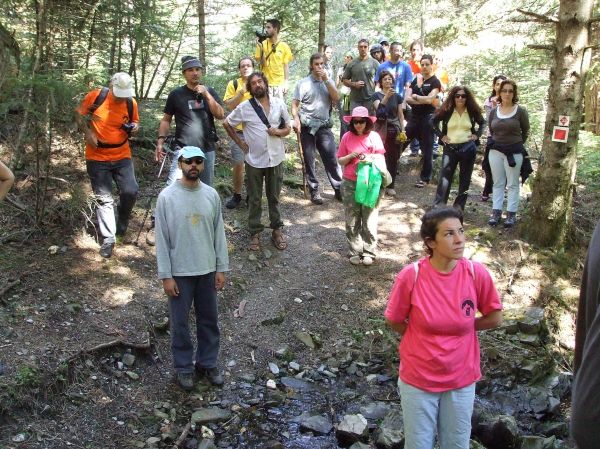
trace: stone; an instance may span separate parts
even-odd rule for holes
[[[369,420],[378,420],[382,419],[390,412],[391,408],[389,405],[383,402],[373,402],[366,405],[360,407],[360,414]]]
[[[508,415],[499,415],[486,422],[478,424],[475,430],[475,436],[489,449],[515,449],[519,448],[520,440],[519,432],[515,418]]]
[[[284,449],[284,445],[279,441],[275,440],[269,440],[271,441],[267,441],[262,447],[264,449]]]
[[[306,346],[313,350],[315,349],[315,344],[310,334],[306,332],[297,332],[293,335]]]
[[[12,441],[18,443],[26,441],[27,437],[28,436],[24,433],[19,433],[11,438]]]
[[[125,374],[132,380],[138,380],[140,376],[136,373],[132,371],[126,371]]]
[[[546,438],[538,436],[527,435],[522,437],[522,442],[521,449],[553,449],[556,438],[553,436]]]
[[[237,376],[238,378],[239,379],[245,382],[253,383],[256,379],[255,375],[251,373],[242,373]]]
[[[146,441],[147,444],[151,446],[154,445],[158,444],[161,440],[161,438],[157,437],[149,437]]]
[[[560,404],[561,404],[560,400],[552,396],[548,396],[548,407],[547,409],[550,414],[558,415],[560,412]]]
[[[524,316],[518,320],[517,324],[520,331],[527,334],[539,334],[542,330],[545,325],[544,309],[537,307],[529,307],[525,312]]]
[[[273,379],[269,379],[266,383],[266,387],[273,390],[277,388],[276,382]]]
[[[198,443],[197,449],[217,449],[217,447],[211,439],[202,439],[199,444]]]
[[[282,377],[279,381],[286,387],[292,390],[303,392],[314,391],[316,388],[314,384],[303,380],[290,377]]]
[[[48,247],[48,252],[50,255],[54,255],[58,253],[59,249],[60,248],[56,245],[51,245],[53,246]]]
[[[333,426],[329,418],[327,418],[321,415],[316,415],[312,416],[306,417],[299,422],[300,432],[311,432],[317,435],[326,435],[332,430]]]
[[[541,340],[539,335],[537,334],[525,334],[521,333],[520,335],[519,333],[519,341],[524,344],[534,346],[541,346]]]
[[[372,446],[369,445],[361,442],[356,442],[352,446],[351,445],[349,449],[372,449]]]
[[[385,417],[376,433],[375,442],[377,448],[384,449],[402,449],[404,445],[404,435],[403,430],[404,430],[402,414],[399,410],[391,410]]]
[[[293,361],[288,364],[288,366],[289,368],[295,371],[300,371],[300,366],[297,362]]]
[[[186,440],[184,444],[184,449],[197,449],[198,447],[198,441],[196,438],[193,438]]]
[[[559,422],[545,421],[537,424],[535,428],[536,433],[539,433],[547,437],[554,436],[558,438],[563,438],[567,436],[569,432],[569,428],[566,422]]]
[[[261,321],[261,325],[265,326],[278,325],[282,324],[285,319],[285,315],[282,311],[280,314],[274,317],[265,319]]]
[[[347,447],[358,441],[368,437],[368,424],[366,418],[360,414],[355,415],[345,415],[342,420],[337,426],[336,435],[340,446]]]
[[[198,409],[192,414],[191,421],[193,424],[200,425],[225,421],[229,420],[231,416],[231,412],[227,410],[216,407],[209,407],[205,408]]]
[[[279,359],[288,360],[292,359],[293,358],[293,354],[291,350],[288,345],[283,345],[275,351],[275,357]]]
[[[267,391],[265,395],[265,405],[268,407],[275,407],[279,406],[284,403],[287,397],[286,393],[283,392],[276,389],[272,389]]]
[[[272,374],[277,375],[280,373],[279,367],[275,363],[271,362],[269,362],[268,365],[269,369]]]
[[[133,354],[129,353],[124,353],[121,358],[121,360],[125,366],[130,367],[134,365],[135,361],[135,357]]]

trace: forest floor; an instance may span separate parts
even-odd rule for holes
[[[355,356],[369,360],[375,353],[393,377],[397,361],[394,336],[384,328],[383,311],[395,274],[406,264],[420,258],[423,249],[418,233],[421,216],[433,200],[435,185],[419,189],[412,187],[417,178],[417,159],[402,156],[396,198],[384,197],[379,212],[379,255],[374,266],[354,266],[348,263],[342,204],[334,200],[332,188],[322,179],[325,203],[317,207],[304,198],[299,187],[284,185],[281,207],[289,246],[280,252],[270,242],[268,228],[263,235],[261,252],[247,251],[246,207],[223,211],[230,253],[230,268],[225,289],[219,293],[221,336],[220,366],[225,372],[226,385],[220,390],[200,384],[193,394],[183,392],[174,384],[168,333],[163,326],[168,316],[166,299],[156,275],[154,248],[146,244],[144,231],[137,246],[132,244],[142,219],[147,198],[159,188],[147,173],[125,244],[118,245],[111,260],[101,259],[93,231],[80,229],[72,234],[59,226],[39,232],[22,232],[23,218],[16,209],[3,204],[0,290],[0,448],[78,448],[171,447],[181,434],[189,446],[190,437],[200,438],[200,428],[186,426],[194,409],[215,404],[235,412],[228,422],[213,428],[221,447],[264,447],[275,429],[248,425],[247,405],[254,402],[242,400],[234,387],[243,380],[264,386],[269,378],[277,378],[269,369],[269,361],[284,367],[291,359],[303,367],[317,367],[353,348]],[[465,215],[467,256],[485,263],[494,276],[506,310],[536,305],[545,307],[553,350],[560,370],[568,370],[573,340],[573,326],[583,249],[567,255],[533,248],[519,237],[519,229],[489,228],[486,223],[492,204],[479,201],[483,173],[476,169]],[[69,173],[55,174],[89,190],[83,164],[71,164]],[[286,447],[337,447],[285,443],[290,434],[279,428],[277,438]],[[310,349],[296,337],[297,332],[307,332],[317,347]],[[66,195],[63,181],[54,181],[52,196]],[[156,168],[147,159],[135,162],[148,173]],[[17,188],[25,192],[30,181],[21,179]],[[229,165],[221,159],[221,172]]]

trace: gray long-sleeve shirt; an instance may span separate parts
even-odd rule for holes
[[[215,189],[203,183],[192,189],[185,186],[178,180],[159,194],[156,210],[156,251],[159,279],[167,279],[176,276],[195,276],[215,272],[229,271],[229,264],[227,246],[221,210],[221,200]]]

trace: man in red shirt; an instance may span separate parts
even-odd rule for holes
[[[123,236],[127,229],[130,215],[136,201],[138,189],[128,139],[130,134],[138,131],[139,116],[136,102],[132,97],[134,93],[132,78],[126,73],[115,73],[111,79],[107,90],[96,89],[88,93],[77,110],[76,121],[84,133],[86,145],[86,162],[87,170],[98,205],[97,210],[98,224],[103,240],[100,250],[100,256],[107,258],[111,257],[117,237]],[[116,220],[113,208],[112,185],[114,179],[119,191],[119,201]]]

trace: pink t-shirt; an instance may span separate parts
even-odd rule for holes
[[[345,156],[355,151],[361,153],[384,154],[385,150],[381,138],[378,133],[372,131],[367,135],[357,135],[348,130],[342,137],[337,154],[338,158]],[[357,167],[359,159],[355,158],[343,168],[343,177],[349,180],[356,181],[357,179]]]
[[[400,362],[400,377],[403,382],[429,392],[441,392],[464,387],[480,379],[480,349],[474,322],[477,310],[484,315],[503,308],[490,274],[482,264],[473,261],[474,275],[473,279],[470,262],[464,258],[460,259],[452,272],[446,274],[436,271],[427,256],[419,261],[419,273],[415,284],[415,269],[413,264],[406,266],[397,276],[391,291],[385,313],[387,319],[394,322],[404,322],[408,317],[408,327],[399,344]]]

